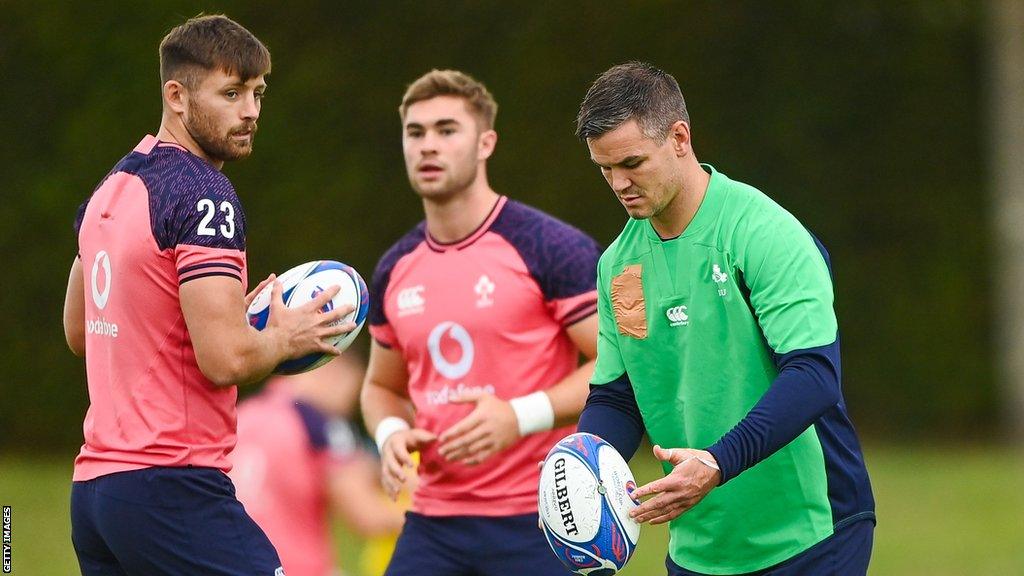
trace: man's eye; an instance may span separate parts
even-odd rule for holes
[[[238,95],[237,91],[231,91],[225,92],[225,96],[230,99],[235,99]]]

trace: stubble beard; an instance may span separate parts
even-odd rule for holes
[[[623,204],[623,208],[626,210],[627,214],[631,219],[638,220],[645,220],[657,215],[663,207],[659,208],[653,204],[651,196],[644,190],[640,189],[640,198],[645,202],[638,207],[630,207]]]
[[[255,123],[239,126],[228,130],[226,134],[221,134],[215,122],[195,100],[190,100],[190,115],[189,120],[185,122],[185,128],[207,156],[213,160],[225,162],[243,159],[250,155],[257,127]],[[247,130],[252,130],[249,139],[243,142],[232,140],[231,135]]]

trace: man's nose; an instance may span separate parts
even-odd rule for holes
[[[610,173],[609,178],[609,183],[612,189],[617,193],[621,192],[632,186],[632,180],[622,172],[613,168]]]
[[[433,131],[427,131],[423,136],[421,143],[421,153],[425,155],[429,154],[436,153],[438,149],[439,138]]]
[[[254,93],[250,93],[246,95],[241,112],[241,119],[249,121],[254,121],[258,119],[260,113],[261,103]]]

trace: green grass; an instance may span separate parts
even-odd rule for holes
[[[983,447],[905,448],[871,446],[866,452],[878,504],[879,519],[871,575],[899,575],[958,576],[967,574],[1004,575],[1024,573],[1024,453],[1003,448]],[[70,575],[78,572],[69,537],[68,504],[72,456],[65,458],[0,457],[0,504],[13,506],[13,573],[28,576]],[[662,574],[667,534],[664,528],[644,526],[637,555],[622,574],[635,576]],[[355,570],[359,541],[340,530],[337,539],[343,549],[340,555],[352,576],[361,576]],[[642,455],[631,463],[640,484],[658,475],[654,462]]]

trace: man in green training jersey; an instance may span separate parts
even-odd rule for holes
[[[602,256],[598,267],[599,325],[598,356],[590,394],[578,430],[601,435],[629,459],[646,430],[667,475],[636,490],[634,496],[647,499],[632,513],[637,522],[671,523],[667,566],[670,576],[699,574],[844,575],[867,573],[875,521],[874,502],[860,447],[842,397],[838,331],[828,253],[793,215],[755,188],[733,180],[695,158],[688,114],[676,79],[645,63],[631,62],[610,68],[591,85],[578,113],[577,132],[631,220]]]

